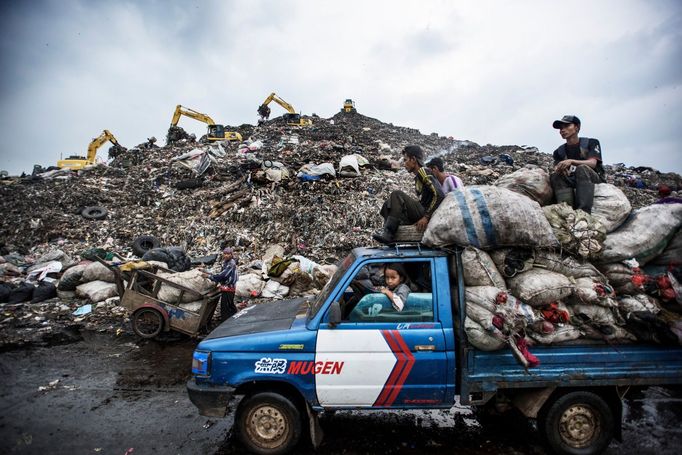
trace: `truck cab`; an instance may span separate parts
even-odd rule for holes
[[[528,417],[543,419],[539,427],[557,453],[571,453],[574,448],[588,449],[580,453],[596,453],[604,449],[620,429],[620,399],[629,385],[682,383],[682,349],[639,346],[615,350],[609,346],[542,347],[537,353],[543,364],[533,372],[519,365],[508,350],[484,353],[469,346],[464,333],[464,287],[460,252],[412,247],[356,248],[340,262],[337,272],[317,297],[260,304],[244,309],[213,331],[195,349],[188,394],[203,416],[223,416],[238,402],[235,421],[237,435],[249,450],[259,453],[286,453],[295,446],[305,426],[315,446],[322,440],[316,413],[341,409],[450,409],[459,394],[461,403],[483,406],[502,394]],[[382,291],[381,278],[387,267],[399,265],[411,290],[400,307]],[[582,429],[572,432],[565,429],[567,420]]]

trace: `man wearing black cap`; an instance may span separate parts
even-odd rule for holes
[[[580,209],[591,214],[594,196],[594,184],[605,182],[600,144],[598,139],[578,137],[581,125],[580,119],[573,115],[565,115],[559,120],[553,121],[553,127],[559,130],[561,137],[567,141],[553,152],[555,167],[554,171],[550,176],[550,181],[558,204],[564,202],[576,209]]]
[[[405,168],[411,173],[415,175],[415,185],[416,193],[420,197],[419,201],[400,191],[393,191],[383,205],[380,213],[384,220],[383,230],[374,234],[372,238],[383,243],[393,243],[398,227],[402,224],[415,224],[419,231],[425,230],[432,215],[443,199],[443,195],[439,182],[424,167],[424,155],[421,147],[414,145],[409,145],[404,148],[402,153]]]

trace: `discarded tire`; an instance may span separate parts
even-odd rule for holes
[[[86,219],[99,220],[106,218],[108,212],[106,208],[99,206],[90,206],[85,208],[81,211],[81,215]]]
[[[142,235],[134,239],[132,245],[132,249],[134,254],[141,257],[147,252],[155,248],[160,248],[160,241],[156,237],[149,235]]]

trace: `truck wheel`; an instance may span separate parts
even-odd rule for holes
[[[152,308],[142,308],[134,311],[132,318],[132,326],[134,333],[143,338],[152,338],[158,335],[162,330],[164,326],[164,321],[163,317],[159,311]]]
[[[553,402],[540,418],[538,424],[538,429],[554,451],[559,454],[582,455],[601,453],[609,445],[614,434],[614,417],[612,411],[606,402],[598,395],[590,392],[578,391],[563,395]]]
[[[258,454],[267,455],[283,454],[289,452],[298,442],[301,432],[301,419],[299,411],[291,401],[285,397],[276,393],[264,392],[245,398],[240,404],[237,414],[237,434],[242,443],[251,451]]]

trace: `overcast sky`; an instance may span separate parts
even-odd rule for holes
[[[273,90],[303,113],[330,117],[339,110],[345,98],[355,99],[359,112],[383,121],[482,144],[535,146],[550,154],[562,141],[551,122],[565,114],[577,114],[583,121],[581,135],[601,139],[604,161],[682,173],[682,1],[666,1],[368,1],[102,1],[0,1],[0,168],[15,174],[31,170],[34,164],[54,165],[61,155],[85,154],[89,140],[108,128],[125,147],[135,146],[153,135],[163,142],[176,103],[211,115],[219,123],[234,125],[257,122],[256,108]],[[205,125],[183,117],[179,125],[199,136],[205,132]],[[284,112],[277,106],[272,106],[273,117]],[[101,148],[98,156],[105,159],[108,145]]]

